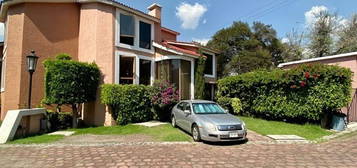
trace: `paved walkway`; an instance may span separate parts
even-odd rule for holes
[[[217,144],[189,143],[170,144],[160,143],[150,143],[114,144],[71,145],[65,144],[64,145],[54,144],[50,146],[40,145],[39,146],[33,145],[26,146],[0,145],[0,167],[4,168],[11,167],[352,167],[357,167],[357,133],[354,136],[343,139],[333,140],[327,143],[317,144],[236,144],[223,145]]]

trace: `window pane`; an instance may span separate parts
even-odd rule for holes
[[[120,36],[120,43],[131,45],[133,46],[134,44],[134,37],[132,37]]]
[[[204,73],[209,75],[213,75],[213,56],[209,54],[204,54],[206,53],[202,54],[205,55],[207,57],[205,65],[205,69]]]
[[[140,21],[140,35],[139,33],[140,41],[139,39],[140,43],[141,44],[139,44],[141,48],[150,49],[151,47],[151,25]]]
[[[140,59],[140,66],[139,64],[140,73],[139,84],[150,85],[151,71],[151,61],[147,60]]]
[[[122,84],[133,84],[134,68],[134,58],[130,57],[122,57],[121,55],[120,60],[120,79],[119,83]]]
[[[191,82],[191,62],[183,60],[181,60],[181,83],[180,87],[181,95],[181,99],[190,99],[190,94],[191,86],[190,88]]]
[[[156,79],[167,81],[174,85],[177,89],[179,86],[179,74],[180,60],[165,60],[156,63]]]
[[[122,43],[130,45],[134,45],[135,29],[135,20],[133,16],[128,15],[120,14],[120,43]]]
[[[133,36],[135,36],[135,26],[134,17],[129,15],[120,14],[120,35]]]

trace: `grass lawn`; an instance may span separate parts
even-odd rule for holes
[[[177,128],[173,128],[170,124],[168,124],[152,127],[148,127],[129,124],[124,126],[102,127],[83,128],[81,129],[70,129],[76,131],[75,135],[85,134],[106,135],[121,135],[138,134],[142,134],[152,136],[155,140],[162,141],[191,141],[192,138],[181,130]]]
[[[303,125],[287,123],[283,122],[275,121],[269,121],[261,119],[249,117],[245,117],[239,116],[239,118],[243,120],[246,124],[247,128],[260,134],[265,135],[297,135],[305,138],[309,140],[316,140],[324,136],[333,134],[333,132],[326,130],[322,128],[318,125],[307,124]]]
[[[46,135],[46,134],[44,135],[31,136],[24,138],[20,139],[16,139],[12,141],[8,142],[8,144],[32,144],[49,143],[54,142],[64,138],[64,136],[60,135]]]
[[[86,128],[70,129],[67,131],[77,131],[73,136],[86,134],[103,135],[121,135],[140,134],[147,135],[158,141],[192,141],[192,138],[181,130],[177,128],[174,128],[169,124],[162,125],[154,127],[147,127],[129,124],[124,126],[102,127],[94,127]],[[40,135],[36,136],[32,136],[20,139],[17,139],[13,141],[9,142],[9,144],[32,144],[49,143],[54,142],[60,140],[64,138],[64,136],[58,135]]]

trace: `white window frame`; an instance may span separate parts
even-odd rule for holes
[[[195,91],[194,83],[195,77],[194,78],[195,73],[194,69],[195,65],[195,59],[191,57],[182,55],[181,56],[173,55],[166,55],[164,56],[163,56],[155,58],[155,62],[157,62],[165,60],[169,60],[176,59],[190,61],[191,63],[191,80],[190,87],[191,93],[190,97],[192,101],[194,99]]]
[[[154,22],[140,17],[135,15],[134,14],[123,11],[117,8],[116,10],[115,29],[115,43],[116,47],[120,47],[133,50],[139,51],[147,53],[154,54],[155,52],[153,45],[152,43],[151,45],[151,49],[140,48],[139,45],[139,41],[140,29],[139,22],[141,21],[151,25],[151,38],[152,42],[155,36]],[[133,46],[131,45],[120,43],[120,14],[130,15],[134,17],[135,27],[135,31],[134,44]]]
[[[4,33],[5,31],[4,36],[4,42],[3,51],[0,51],[3,53],[1,72],[1,79],[0,88],[0,92],[4,92],[5,91],[6,77],[6,60],[7,52],[8,30],[7,18],[4,24],[4,30],[5,28]]]
[[[206,54],[212,55],[212,65],[213,63],[212,68],[212,74],[204,74],[204,77],[212,78],[216,78],[216,57],[214,53],[208,52],[204,51],[206,52],[202,52]]]
[[[139,84],[140,76],[140,59],[148,60],[151,61],[151,70],[150,85],[153,85],[155,78],[155,59],[151,57],[146,56],[138,55],[134,53],[127,52],[121,51],[116,51],[115,58],[115,74],[114,72],[115,78],[115,84],[120,84],[120,56],[129,57],[134,57],[135,59],[135,70],[133,84]]]

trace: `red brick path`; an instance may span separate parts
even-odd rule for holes
[[[72,146],[68,145],[38,146],[0,146],[0,168],[13,167],[115,167],[322,167],[357,167],[357,135],[347,139],[337,140],[331,142],[319,144],[240,144],[230,145],[188,144],[151,144],[111,145],[102,145]]]

